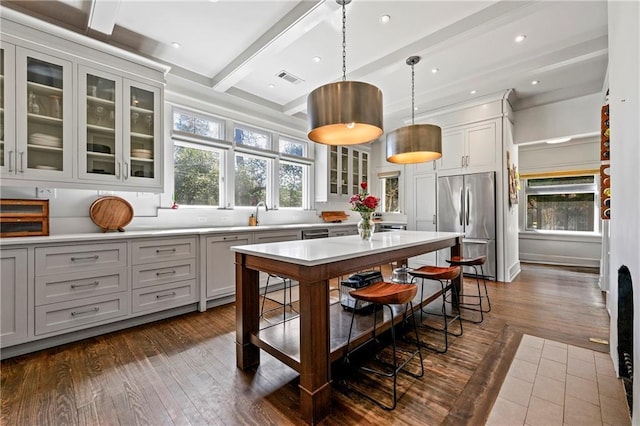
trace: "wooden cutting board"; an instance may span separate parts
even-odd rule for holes
[[[325,211],[321,212],[321,214],[322,219],[326,222],[342,222],[342,221],[347,219],[348,215],[343,211]]]
[[[133,207],[124,199],[116,196],[105,196],[99,198],[92,203],[90,207],[90,219],[104,232],[112,230],[117,230],[124,233],[124,226],[130,223],[134,215]]]

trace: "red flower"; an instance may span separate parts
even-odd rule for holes
[[[360,186],[363,191],[366,191],[367,187],[367,182],[361,182]]]
[[[379,203],[379,198],[371,195],[366,192],[367,184],[366,182],[361,182],[360,186],[363,190],[358,194],[353,195],[349,200],[352,207],[351,210],[359,212],[374,212]]]

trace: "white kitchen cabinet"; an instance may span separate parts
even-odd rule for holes
[[[481,123],[443,130],[442,138],[442,157],[438,162],[438,171],[442,174],[461,174],[474,173],[494,170],[499,156],[496,130],[498,123],[497,119]]]
[[[66,181],[73,177],[73,79],[73,65],[70,61],[38,51],[16,46],[14,56],[8,43],[3,43],[4,59],[4,72],[12,72],[12,78],[5,78],[3,82],[5,92],[8,96],[4,99],[5,111],[13,108],[13,116],[6,115],[3,120],[8,132],[4,138],[3,151],[2,178],[10,180],[39,180],[47,182]]]
[[[369,148],[361,147],[332,146],[320,145],[316,145],[316,201],[321,202],[327,201],[330,198],[346,198],[359,192],[360,188],[360,183],[369,179],[369,162],[370,152]]]
[[[0,253],[0,323],[0,347],[5,347],[25,342],[28,337],[28,281],[27,258],[27,249],[3,249]]]
[[[147,313],[171,308],[197,302],[199,298],[197,283],[197,254],[196,250],[197,244],[196,236],[186,238],[170,238],[141,240],[132,242],[132,313]]]
[[[35,248],[35,336],[44,336],[69,332],[125,318],[130,312],[129,268],[127,242],[113,242],[115,243],[66,245]]]
[[[413,176],[413,192],[412,196],[414,201],[412,204],[413,211],[411,216],[414,222],[410,228],[419,231],[436,231],[436,197],[437,177],[435,173],[429,173],[425,174],[417,174]],[[409,267],[416,268],[426,265],[436,265],[436,253],[432,252],[417,256],[409,259]]]
[[[252,244],[253,240],[252,234],[246,233],[239,233],[205,237],[202,239],[204,243],[203,252],[205,256],[201,279],[204,280],[207,300],[231,295],[235,294],[235,253],[230,250],[231,246]]]
[[[102,70],[79,66],[79,133],[78,138],[80,179],[104,182],[119,186],[134,186],[138,188],[161,189],[161,164],[162,152],[160,144],[160,92],[159,88],[136,82]]]
[[[18,185],[153,192],[161,192],[163,188],[163,113],[162,108],[166,67],[140,58],[140,63],[131,60],[129,56],[112,48],[99,49],[7,21],[3,20],[1,61],[0,176],[11,184]]]

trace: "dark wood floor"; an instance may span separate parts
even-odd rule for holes
[[[1,425],[132,425],[136,424],[169,425],[301,424],[296,372],[264,353],[260,367],[256,371],[242,372],[235,367],[235,314],[233,305],[220,307],[114,333],[3,361],[1,365]],[[425,376],[419,380],[404,375],[399,381],[399,403],[395,411],[385,411],[350,390],[336,380],[332,395],[333,412],[322,424],[377,424],[480,425],[485,421],[523,333],[551,339],[603,352],[608,351],[608,346],[589,342],[590,337],[608,340],[608,318],[595,271],[524,265],[522,274],[512,283],[488,283],[493,309],[481,325],[464,323],[464,335],[453,339],[448,354],[424,353]],[[389,383],[379,380],[371,389],[383,389]],[[475,282],[467,278],[465,287]],[[425,340],[436,337],[424,334]]]

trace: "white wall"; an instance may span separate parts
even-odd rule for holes
[[[518,111],[514,112],[516,125],[514,132],[514,142],[518,144],[544,141],[554,138],[574,136],[579,137],[600,134],[600,108],[602,104],[602,98],[600,92],[589,95]]]
[[[613,358],[617,360],[617,272],[620,265],[627,265],[631,272],[634,290],[634,364],[636,370],[640,364],[640,291],[638,287],[640,283],[640,221],[637,216],[640,211],[640,109],[640,85],[639,81],[640,71],[640,2],[609,1],[608,6],[609,40],[609,70],[611,146],[611,200],[612,218],[610,222],[610,296],[611,326],[610,347]],[[640,379],[636,376],[633,387],[633,424],[640,424]]]

